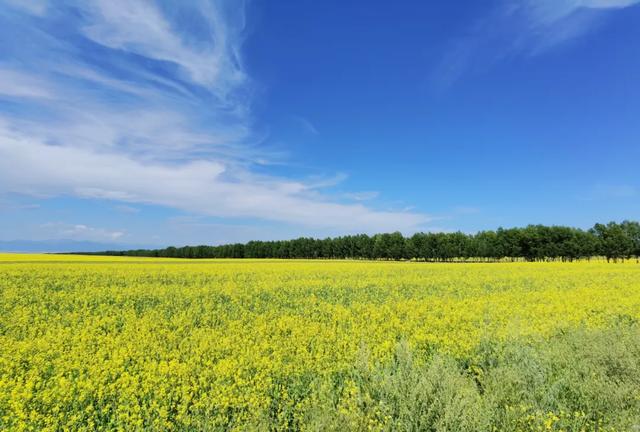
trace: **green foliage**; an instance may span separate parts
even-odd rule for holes
[[[438,353],[425,357],[418,356],[404,343],[398,344],[393,360],[389,363],[370,365],[365,351],[349,376],[334,377],[333,381],[319,381],[300,398],[306,398],[304,414],[291,424],[291,430],[340,431],[489,431],[630,431],[640,429],[640,332],[638,327],[622,325],[604,330],[577,330],[560,334],[548,340],[489,342],[481,346],[472,358],[458,359]],[[263,426],[265,430],[273,426],[265,416]]]
[[[151,250],[110,251],[97,253],[97,255],[115,255],[183,258],[234,258],[375,259],[397,260],[410,259],[429,261],[480,260],[523,259],[527,261],[543,261],[553,259],[570,261],[604,255],[608,260],[622,260],[640,257],[640,226],[638,222],[625,221],[620,223],[597,224],[589,231],[561,226],[530,225],[524,228],[499,229],[495,231],[483,231],[476,234],[452,233],[417,233],[407,239],[398,232],[369,236],[364,234],[322,239],[304,238],[281,241],[251,241],[245,244],[232,244],[217,246],[190,246]]]

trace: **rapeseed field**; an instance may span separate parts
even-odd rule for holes
[[[247,260],[197,260],[0,254],[0,430],[25,431],[247,430],[576,431],[640,431],[640,265],[633,263],[608,264],[602,261],[559,263],[432,264],[407,262]]]

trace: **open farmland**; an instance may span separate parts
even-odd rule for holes
[[[454,431],[527,430],[634,430],[640,423],[640,265],[633,263],[608,264],[602,261],[563,263],[430,264],[409,262],[257,260],[211,260],[189,261],[165,259],[0,254],[0,430],[449,430]]]

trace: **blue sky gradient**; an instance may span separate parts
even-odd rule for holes
[[[143,245],[195,244],[392,231],[474,231],[538,223],[588,227],[599,221],[640,219],[640,120],[640,2],[629,0],[512,0],[440,2],[236,1],[6,1],[0,5],[0,240],[68,239]]]

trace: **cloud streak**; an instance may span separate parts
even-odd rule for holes
[[[93,227],[82,224],[70,224],[58,222],[51,222],[40,225],[40,230],[47,235],[48,238],[61,239],[69,239],[74,240],[79,239],[97,241],[116,241],[120,239],[125,235],[125,231],[114,230],[110,230],[102,228]]]
[[[315,227],[334,227],[357,230],[388,230],[414,227],[429,220],[424,216],[414,213],[374,211],[361,205],[347,205],[316,199],[309,186],[303,183],[268,177],[260,178],[246,171],[243,176],[227,174],[224,164],[210,161],[196,161],[175,165],[143,163],[122,155],[110,153],[98,153],[90,150],[49,145],[10,134],[6,131],[0,131],[0,169],[5,190],[49,196],[68,194],[89,198],[108,199],[132,203],[143,203],[167,206],[210,216],[247,218],[254,217]]]
[[[254,133],[250,107],[252,87],[240,57],[244,25],[244,4],[237,1],[207,1],[158,3],[141,0],[96,0],[87,2],[43,3],[41,7],[25,6],[17,2],[0,5],[0,34],[7,42],[0,50],[0,98],[9,109],[0,108],[0,193],[108,199],[127,204],[139,203],[165,206],[204,215],[228,218],[255,218],[304,226],[359,231],[413,230],[429,220],[428,216],[412,212],[381,210],[359,204],[343,204],[322,190],[323,182],[284,178],[276,175],[257,174],[254,165],[268,163],[271,156],[254,144],[260,140]],[[20,38],[31,39],[34,43],[22,44]]]
[[[551,49],[583,36],[598,28],[608,16],[607,12],[624,9],[639,4],[640,0],[507,0],[499,2],[499,6],[488,11],[486,15],[471,25],[465,34],[452,41],[445,54],[433,73],[432,80],[436,88],[443,89],[453,84],[466,73],[487,69],[496,63],[511,56],[521,55],[528,56],[540,55]]]
[[[87,24],[82,26],[82,32],[90,39],[109,48],[126,51],[151,59],[173,63],[188,74],[188,79],[213,91],[220,97],[224,99],[229,92],[241,85],[247,79],[241,67],[238,44],[244,25],[243,16],[230,17],[225,14],[225,2],[215,2],[197,1],[189,5],[175,3],[170,6],[178,10],[173,13],[186,13],[191,15],[193,24],[203,33],[207,34],[207,38],[198,38],[193,35],[181,36],[155,3],[147,1],[109,0],[96,0],[82,4],[82,8],[87,14]],[[237,0],[234,6],[235,10],[242,11],[244,7],[242,0]]]

